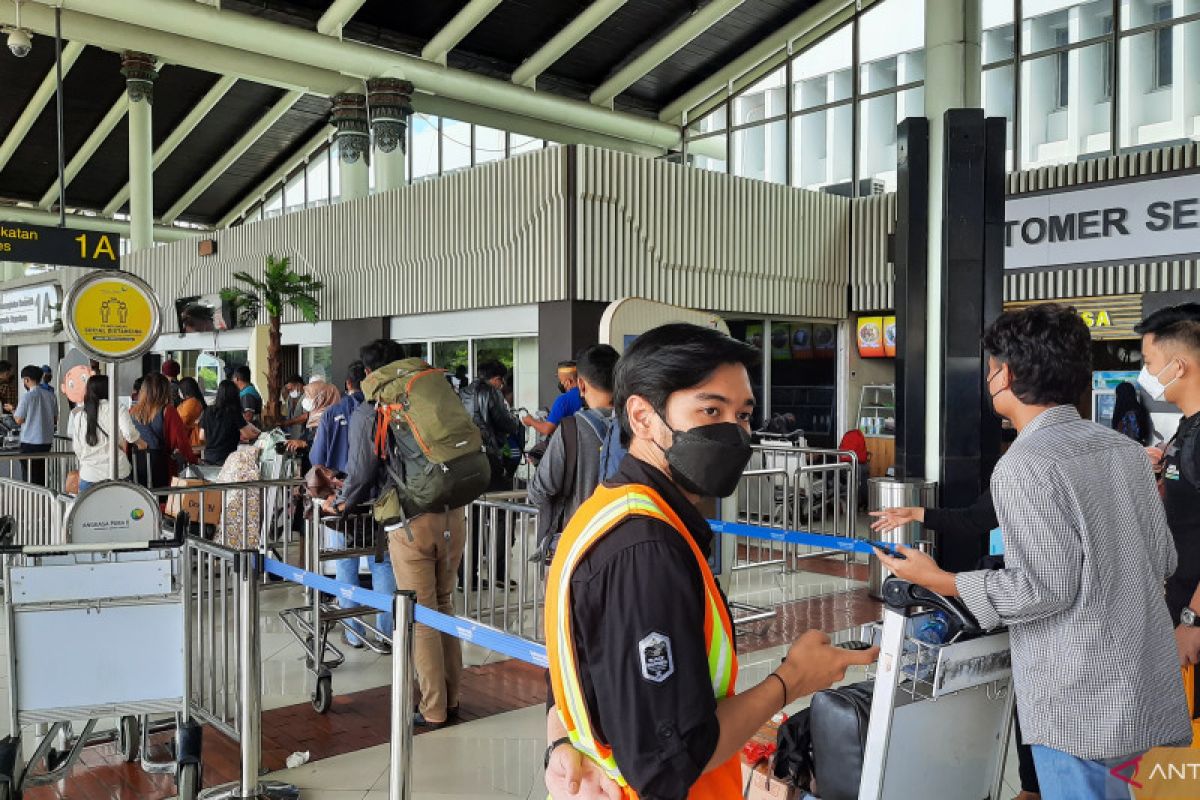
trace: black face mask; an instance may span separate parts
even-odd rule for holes
[[[669,448],[662,448],[667,460],[672,478],[684,491],[704,497],[727,497],[733,494],[752,455],[750,436],[741,426],[734,423],[725,422],[700,426],[684,431],[673,431],[673,445]]]

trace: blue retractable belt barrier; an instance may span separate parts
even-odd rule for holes
[[[824,549],[871,554],[875,551],[867,540],[801,531],[769,528],[741,523],[708,520],[711,529],[718,534],[744,536],[778,542],[819,547]]]
[[[527,640],[463,618],[443,614],[418,604],[415,608],[415,621],[460,639],[540,667],[548,667],[548,659],[545,647]],[[264,560],[265,571],[290,582],[306,586],[328,594],[385,612],[393,612],[393,596],[351,585],[269,558]]]

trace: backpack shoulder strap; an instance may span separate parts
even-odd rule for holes
[[[563,439],[565,463],[566,467],[563,484],[566,497],[570,497],[573,492],[577,473],[578,443],[578,421],[572,416],[563,419],[560,423],[560,429]]]

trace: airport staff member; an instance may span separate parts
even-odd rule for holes
[[[842,679],[847,666],[872,662],[877,652],[835,649],[824,634],[811,630],[793,644],[784,663],[757,686],[736,695],[738,663],[728,604],[707,563],[715,537],[696,504],[703,499],[731,495],[751,455],[749,428],[755,402],[748,375],[758,359],[757,351],[713,329],[673,323],[640,336],[618,364],[615,379],[616,407],[629,444],[629,455],[613,480],[601,486],[573,517],[563,535],[548,576],[545,617],[553,700],[548,727],[555,736],[546,753],[548,789],[558,798],[599,787],[610,796],[669,798],[736,798],[743,794],[738,752],[768,719],[790,702]]]
[[[1159,473],[1166,515],[1178,555],[1178,568],[1167,582],[1167,602],[1176,630],[1176,641],[1182,666],[1200,663],[1200,550],[1200,304],[1191,303],[1158,310],[1137,326],[1136,331],[1142,335],[1143,366],[1138,382],[1153,400],[1170,402],[1184,414],[1176,433],[1165,446],[1147,449]]]

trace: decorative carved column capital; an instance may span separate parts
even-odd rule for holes
[[[145,53],[133,51],[125,51],[122,55],[122,62],[121,73],[126,78],[128,96],[132,102],[144,101],[152,106],[153,101],[154,83],[158,75],[157,62],[154,56]]]
[[[393,78],[375,78],[367,81],[367,85],[371,128],[374,134],[376,146],[381,153],[391,153],[398,147],[405,153],[407,121],[414,111],[410,100],[415,89],[411,82]]]
[[[344,93],[333,96],[329,122],[336,127],[335,139],[338,143],[341,161],[347,164],[354,164],[361,158],[366,158],[370,147],[369,125],[365,94]]]

